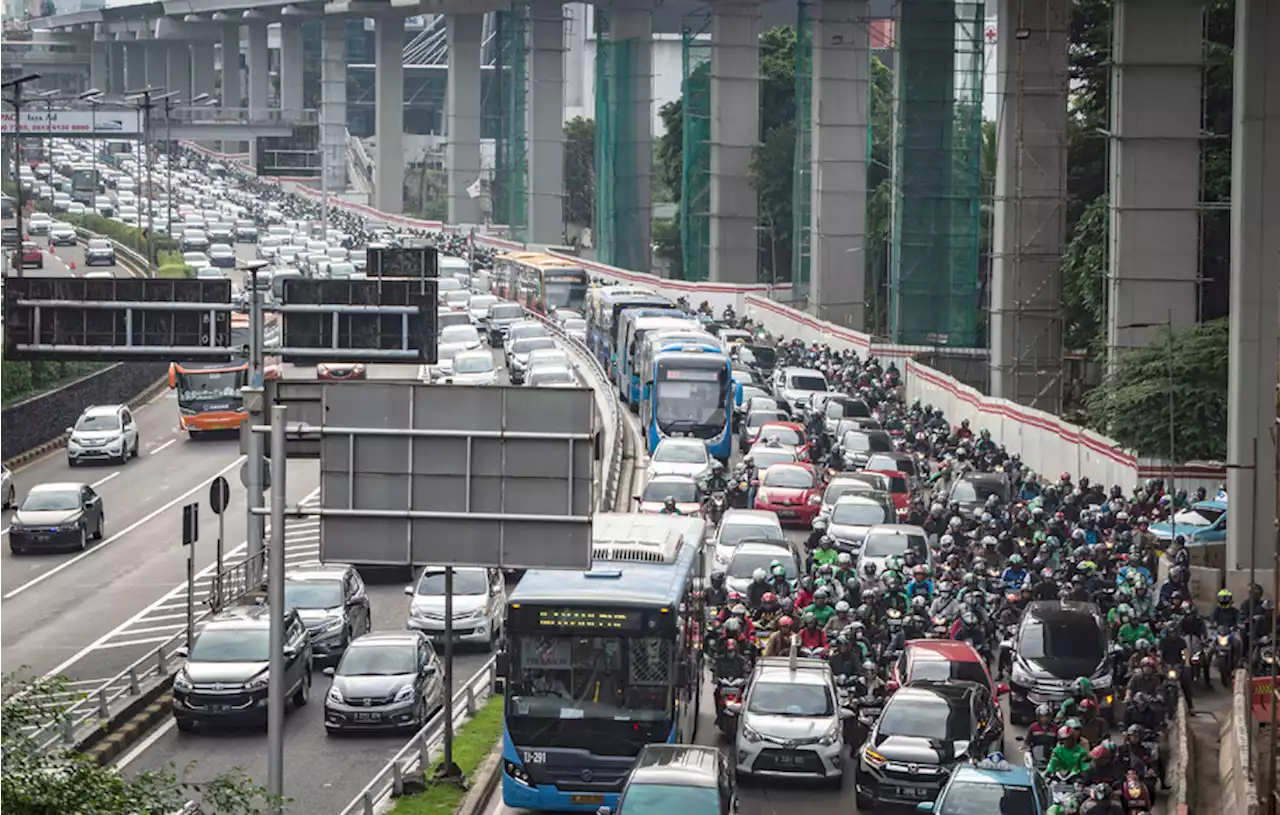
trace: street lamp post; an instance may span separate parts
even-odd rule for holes
[[[21,116],[23,100],[22,89],[25,84],[41,79],[41,74],[28,74],[0,84],[0,88],[12,88],[12,96],[3,100],[10,104],[14,111],[14,169],[16,189],[16,200],[15,205],[16,223],[19,240],[19,258],[21,251],[21,242],[26,238],[23,230],[24,212],[24,202],[20,170],[21,162]],[[23,277],[23,265],[20,261],[16,267],[18,277]]]
[[[146,166],[147,235],[147,256],[149,277],[156,277],[156,267],[154,253],[154,232],[151,203],[152,184],[151,171],[151,111],[160,102],[177,92],[159,93],[164,89],[155,87],[148,87],[126,93],[126,99],[132,101],[144,114],[144,145],[143,160]]]
[[[46,103],[46,126],[47,132],[45,138],[45,149],[46,161],[52,162],[52,103],[61,95],[61,90],[56,88],[45,91],[37,92],[34,95],[38,97]]]
[[[98,183],[98,158],[99,148],[96,127],[96,111],[101,102],[102,91],[94,87],[78,95],[78,99],[89,103],[91,110],[91,143],[92,165],[93,191],[89,207],[90,211],[94,211],[99,188]]]
[[[1166,321],[1133,323],[1118,326],[1116,330],[1165,327],[1168,333],[1166,347],[1167,352],[1166,365],[1168,400],[1168,449],[1169,465],[1168,494],[1170,498],[1170,542],[1176,540],[1176,509],[1175,471],[1176,465],[1175,384],[1173,372],[1174,347],[1172,310],[1169,310]]]

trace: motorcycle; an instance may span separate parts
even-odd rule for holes
[[[1082,796],[1083,790],[1080,773],[1058,770],[1048,780],[1048,784],[1051,803],[1060,805],[1065,804],[1069,798],[1079,801]]]
[[[713,526],[718,526],[727,506],[727,499],[726,492],[722,490],[715,490],[707,500],[707,512]]]
[[[716,724],[720,731],[727,737],[731,737],[736,730],[737,714],[742,699],[743,687],[746,681],[741,678],[718,678],[716,682],[715,694],[716,708]]]
[[[875,695],[865,694],[854,701],[856,712],[856,720],[849,720],[857,722],[857,739],[848,743],[855,744],[861,744],[866,738],[883,712],[884,698]]]
[[[1149,815],[1152,805],[1147,785],[1139,776],[1136,770],[1130,768],[1120,788],[1121,799],[1126,815]]]
[[[1178,698],[1182,685],[1182,671],[1185,667],[1173,665],[1167,668],[1162,688],[1165,711],[1176,711]]]
[[[1235,632],[1228,626],[1224,625],[1218,627],[1212,646],[1213,664],[1224,687],[1230,688],[1236,661],[1236,645]]]
[[[1212,659],[1211,640],[1205,638],[1198,641],[1194,647],[1189,647],[1190,661],[1192,675],[1191,679],[1193,683],[1198,679],[1202,680],[1206,689],[1212,689],[1211,665]]]
[[[1047,766],[1056,743],[1055,735],[1048,731],[1041,733],[1028,733],[1025,737],[1021,736],[1016,737],[1018,741],[1022,742],[1026,753],[1035,769],[1041,772]]]
[[[928,638],[933,639],[941,639],[945,640],[950,638],[950,622],[944,615],[937,615],[932,618],[932,625],[929,633]]]
[[[1275,650],[1272,644],[1270,636],[1261,636],[1258,641],[1251,669],[1251,675],[1257,677],[1270,676],[1275,658]]]

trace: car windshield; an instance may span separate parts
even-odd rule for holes
[[[766,469],[775,463],[787,463],[796,461],[795,451],[791,448],[766,448],[758,445],[751,450],[753,460],[758,469]]]
[[[440,342],[445,343],[467,343],[479,341],[479,336],[475,328],[470,325],[455,325],[451,326],[446,326],[440,333]]]
[[[797,717],[828,717],[833,715],[833,700],[829,689],[824,685],[777,682],[756,682],[752,688],[747,712],[762,715]]]
[[[954,661],[942,659],[917,659],[912,662],[909,681],[936,681],[941,682],[956,681],[973,682],[984,685],[989,685],[989,679],[982,665],[975,661]]]
[[[79,508],[79,494],[77,490],[67,489],[69,490],[36,490],[29,493],[21,506],[21,511],[65,511]]]
[[[76,424],[75,430],[91,432],[119,430],[120,426],[119,415],[113,414],[105,414],[83,415]]]
[[[939,699],[894,697],[885,709],[878,724],[878,731],[881,736],[895,736],[951,742],[971,739],[973,732],[967,705],[954,707]]]
[[[517,355],[530,353],[534,350],[552,348],[556,347],[554,342],[550,337],[544,336],[535,336],[521,339],[513,343],[512,349],[513,353]]]
[[[1031,787],[988,783],[979,783],[959,781],[951,785],[936,812],[940,815],[1021,815],[1038,811]]]
[[[573,375],[567,369],[544,369],[535,371],[530,374],[530,384],[534,386],[547,384],[570,383],[574,383]]]
[[[347,649],[336,672],[340,676],[390,676],[416,673],[416,648],[409,644],[379,644],[361,645],[357,643]]]
[[[90,240],[88,243],[88,248],[92,250],[101,250],[110,248],[109,242],[104,240]]]
[[[776,466],[768,469],[764,475],[763,486],[770,487],[800,489],[810,489],[815,485],[812,473],[801,467],[794,467]]]
[[[797,374],[789,377],[789,388],[795,390],[817,392],[824,392],[829,388],[826,381],[821,375]]]
[[[851,501],[837,504],[832,513],[830,523],[837,525],[868,526],[886,522],[887,518],[883,507],[877,504],[863,501]]]
[[[671,708],[671,684],[662,684],[670,669],[654,661],[653,654],[667,652],[662,638],[602,637],[532,633],[513,636],[511,646],[511,680],[508,685],[506,722],[509,728],[536,727],[534,742],[549,746],[556,743],[556,734],[575,720],[595,720],[601,728],[622,722],[629,734],[636,722],[666,722]],[[606,730],[610,735],[624,731]]]
[[[985,502],[988,496],[995,495],[1001,500],[1005,499],[1004,491],[998,483],[987,481],[960,480],[955,485],[950,497],[952,501],[964,503],[972,503]]]
[[[455,569],[453,579],[453,594],[458,595],[479,595],[487,593],[488,588],[485,576],[483,571],[473,570]],[[425,571],[418,581],[416,594],[420,596],[444,596],[445,590],[445,571]]]
[[[719,815],[721,811],[719,795],[716,787],[646,784],[633,784],[628,789],[621,805],[628,812],[659,812],[680,813],[680,815]]]
[[[270,659],[269,634],[267,628],[214,628],[206,629],[198,635],[191,649],[188,660],[192,662],[266,662]]]
[[[781,561],[786,569],[788,579],[796,579],[796,566],[794,557],[780,550],[776,552],[739,552],[734,555],[726,572],[728,577],[741,578],[750,578],[756,569],[763,569],[767,571],[775,559]]]
[[[859,491],[865,491],[864,486],[859,482],[850,482],[846,481],[829,485],[824,493],[823,502],[830,505],[834,504],[844,495]]]
[[[1191,526],[1204,527],[1211,526],[1224,514],[1225,510],[1202,506],[1183,510],[1174,515],[1173,523],[1179,526]]]
[[[522,317],[524,313],[522,307],[517,304],[505,303],[500,303],[491,307],[489,313],[490,319],[517,319]]]
[[[665,463],[698,464],[705,464],[709,456],[705,445],[697,444],[663,442],[659,444],[652,458],[653,461]]]
[[[1106,643],[1100,628],[1091,616],[1082,614],[1074,618],[1060,618],[1049,621],[1033,618],[1024,625],[1017,650],[1018,656],[1031,660],[1045,659],[1091,661],[1095,664],[1100,663],[1106,652]]]
[[[794,446],[802,444],[802,438],[800,433],[793,428],[782,425],[770,425],[766,426],[762,426],[760,432],[761,438],[767,441],[771,441],[775,439],[781,444]]]
[[[475,310],[486,310],[490,308],[498,302],[498,298],[489,295],[483,296],[472,296],[468,303],[468,308]]]
[[[493,360],[487,353],[483,355],[460,355],[454,358],[454,367],[455,373],[485,373],[493,370]]]
[[[584,330],[586,327],[586,321],[582,319],[568,319],[563,322],[563,325],[566,331],[575,331]]]
[[[643,491],[642,500],[646,502],[664,502],[669,496],[679,503],[690,503],[698,501],[697,488],[693,481],[654,481],[647,484]]]
[[[758,428],[768,422],[785,419],[785,415],[780,411],[754,411],[748,415],[746,423],[749,428]]]
[[[874,436],[860,431],[849,431],[843,436],[842,443],[847,450],[855,452],[886,452],[892,449],[892,445],[889,439],[879,436]]]
[[[909,540],[906,535],[884,534],[869,535],[864,543],[863,555],[867,557],[880,558],[905,555],[909,548]]]
[[[336,580],[285,580],[285,607],[304,609],[322,609],[335,608],[343,605],[342,581]]]
[[[736,545],[743,540],[754,539],[776,540],[781,541],[785,539],[779,528],[772,525],[753,523],[738,523],[722,522],[718,537],[719,544]]]

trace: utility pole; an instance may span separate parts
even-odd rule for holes
[[[23,99],[21,90],[25,84],[40,80],[41,74],[28,74],[2,84],[0,88],[12,88],[12,96],[3,100],[14,109],[14,179],[16,186],[15,216],[19,240],[18,256],[21,256],[21,242],[25,240],[24,225],[24,202],[20,170],[21,164],[21,119]],[[20,259],[16,266],[17,277],[23,277],[23,265]]]
[[[273,480],[271,503],[271,546],[269,551],[270,563],[268,570],[269,639],[270,657],[268,672],[268,740],[269,744],[268,787],[271,811],[277,815],[282,812],[284,765],[285,661],[284,601],[285,541],[284,529],[286,496],[285,461],[285,433],[287,413],[287,406],[273,406],[271,413],[270,441],[273,460],[277,462],[277,473]],[[306,676],[300,681],[309,681]]]
[[[52,106],[54,99],[62,93],[56,88],[32,94],[46,103],[46,126],[47,130],[44,142],[45,144],[45,157],[46,161],[52,162]]]

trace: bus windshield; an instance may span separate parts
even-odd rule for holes
[[[581,308],[585,302],[587,286],[585,276],[581,273],[565,273],[557,274],[549,272],[544,276],[546,305],[548,309],[569,309],[576,310]]]
[[[659,367],[655,393],[655,418],[660,429],[667,435],[688,434],[701,438],[712,438],[724,430],[727,420],[728,403],[727,370],[704,367],[679,367],[668,365]]]
[[[671,703],[671,642],[660,638],[639,639],[616,637],[529,634],[514,637],[512,658],[513,680],[509,695],[508,717],[526,717],[555,720],[588,719],[651,722],[669,719]]]
[[[247,382],[247,369],[204,371],[178,371],[175,382],[178,401],[182,404],[216,401],[220,402],[233,401],[237,403],[241,397],[241,389]]]

